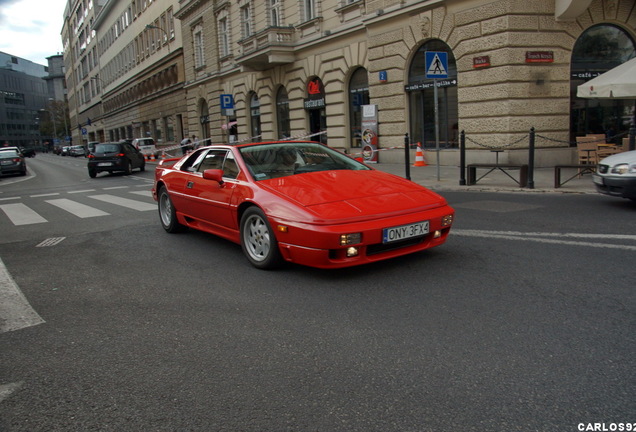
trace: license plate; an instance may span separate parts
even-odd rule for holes
[[[592,178],[592,179],[595,184],[602,185],[604,184],[603,177],[597,175],[593,175]]]
[[[2,163],[0,164],[5,165],[10,165],[14,162],[8,160],[4,160],[0,162]]]
[[[98,163],[97,166],[110,166],[113,164],[110,162],[100,162],[102,163]]]
[[[425,235],[429,233],[429,221],[424,221],[411,224],[387,228],[383,229],[383,243],[388,243]]]

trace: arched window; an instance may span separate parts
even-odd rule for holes
[[[449,46],[440,40],[431,40],[422,45],[418,50],[411,62],[406,90],[409,96],[410,136],[411,143],[420,143],[424,147],[436,147],[435,134],[434,94],[433,79],[426,78],[425,51],[448,52],[448,79],[438,79],[438,109],[440,148],[458,147],[458,120],[457,71],[455,59]]]
[[[581,34],[574,46],[572,54],[570,91],[571,95],[571,135],[570,140],[573,146],[577,136],[582,136],[588,134],[606,134],[608,141],[613,141],[618,134],[618,139],[627,132],[634,117],[635,100],[601,99],[583,99],[576,96],[577,86],[627,61],[636,56],[636,45],[634,40],[626,31],[614,25],[606,24],[600,24],[591,27]]]
[[[256,93],[251,93],[250,102],[250,123],[251,137],[253,141],[258,141],[262,140],[261,133],[261,125],[260,106],[260,102],[258,97]]]
[[[368,78],[368,74],[365,68],[360,67],[355,70],[351,77],[349,84],[349,108],[350,116],[349,116],[351,136],[351,147],[357,148],[361,147],[361,134],[362,112],[362,106],[370,103]]]
[[[277,126],[278,138],[287,138],[291,136],[290,124],[289,101],[287,91],[282,85],[278,90],[276,98],[276,104]]]

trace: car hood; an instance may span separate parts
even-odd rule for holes
[[[612,155],[605,158],[600,161],[600,165],[601,164],[612,166],[623,163],[627,163],[632,164],[636,163],[636,151],[626,151],[628,152],[623,152]]]
[[[356,219],[391,215],[424,210],[447,205],[446,200],[439,195],[411,181],[378,170],[336,170],[301,174],[262,181],[258,182],[263,188],[290,201],[323,219]]]

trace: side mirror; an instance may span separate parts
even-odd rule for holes
[[[203,178],[208,180],[212,180],[218,182],[221,186],[224,182],[222,178],[223,174],[223,170],[219,169],[208,169],[203,171]]]

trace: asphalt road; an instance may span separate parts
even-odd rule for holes
[[[636,295],[634,288],[636,245],[636,204],[595,195],[462,192],[443,193],[457,210],[456,223],[446,245],[415,255],[360,268],[326,271],[290,265],[278,271],[260,271],[249,266],[239,246],[203,233],[165,234],[154,211],[124,207],[110,196],[154,204],[146,193],[152,172],[89,179],[81,160],[41,155],[30,161],[38,176],[15,184],[0,179],[0,205],[21,203],[37,211],[47,222],[17,226],[0,210],[0,258],[41,322],[0,333],[0,431],[436,431],[578,431],[590,424],[636,423]],[[78,202],[109,214],[81,219],[60,208],[58,199]]]

